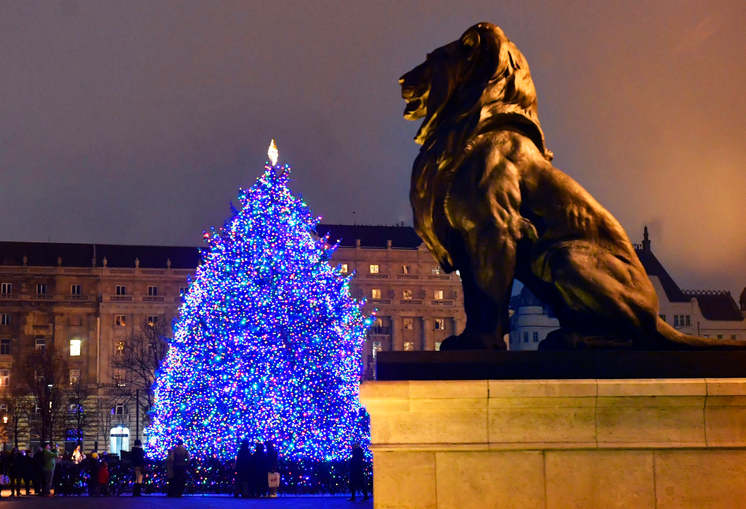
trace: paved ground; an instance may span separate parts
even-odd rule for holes
[[[210,496],[187,496],[177,499],[151,495],[135,498],[127,496],[117,497],[64,497],[42,498],[33,496],[14,499],[3,497],[0,501],[0,509],[24,508],[65,509],[71,508],[80,509],[242,509],[373,509],[372,500],[351,502],[345,497],[328,497],[314,496],[298,497],[282,496],[272,499],[237,499],[232,497]]]

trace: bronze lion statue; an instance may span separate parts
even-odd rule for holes
[[[509,331],[508,306],[514,277],[552,308],[561,326],[543,341],[539,349],[563,349],[584,347],[662,349],[737,345],[726,340],[714,340],[681,334],[659,318],[657,295],[621,224],[579,184],[551,164],[552,154],[547,148],[537,112],[537,96],[526,59],[498,26],[481,22],[467,30],[460,39],[432,51],[424,62],[400,77],[405,119],[423,119],[414,141],[423,146],[413,165],[410,196],[416,230],[447,273],[458,269],[462,281],[467,322],[464,332],[446,339],[441,349],[506,349],[503,337]]]

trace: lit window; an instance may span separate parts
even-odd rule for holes
[[[0,341],[0,355],[10,355],[11,351],[11,340],[9,339],[3,339],[1,340]]]
[[[151,327],[155,327],[155,326],[158,322],[158,316],[154,315],[147,317],[147,325]]]
[[[403,328],[406,330],[412,330],[414,322],[413,318],[403,318]]]
[[[80,296],[81,294],[81,285],[77,284],[73,284],[72,286],[71,284],[71,295],[74,296]]]
[[[372,274],[378,274],[380,270],[380,268],[378,264],[370,264],[369,267],[369,273]]]
[[[434,330],[445,330],[445,319],[443,318],[438,318],[434,319]]]
[[[35,350],[40,351],[44,351],[46,347],[46,339],[44,338],[35,338]]]
[[[376,318],[374,321],[373,326],[374,328],[378,328],[383,327],[383,320],[380,318]]]
[[[443,342],[437,341],[434,344],[435,351],[440,351],[441,343]]]
[[[148,286],[147,289],[147,294],[152,297],[158,295],[158,287],[156,286]]]
[[[76,384],[80,381],[80,369],[74,368],[69,370],[69,382],[71,385]]]
[[[373,341],[372,344],[372,353],[373,359],[376,359],[377,355],[377,353],[383,350],[383,346],[381,341]]]
[[[443,300],[444,298],[444,291],[441,289],[437,290],[434,290],[434,299],[437,300]]]
[[[120,386],[125,386],[125,376],[124,369],[120,368],[115,368],[113,371],[113,379],[116,385]]]
[[[72,339],[69,341],[70,355],[71,357],[76,356],[80,356],[81,354],[81,343],[82,343],[80,339]]]
[[[37,283],[36,286],[36,292],[37,296],[45,296],[47,293],[47,284],[43,283]]]
[[[381,290],[377,288],[373,288],[371,291],[371,298],[375,300],[380,299],[381,299]]]
[[[10,325],[11,323],[11,315],[7,313],[2,313],[0,316],[0,324],[3,325]]]
[[[406,264],[402,264],[401,269],[402,267],[402,274],[406,275],[410,274],[410,266]]]
[[[126,344],[125,341],[121,340],[119,342],[118,340],[115,346],[116,352],[118,355],[122,355],[125,349]]]
[[[9,385],[10,371],[9,369],[0,369],[0,386],[4,386],[5,387]]]
[[[441,274],[441,267],[438,265],[436,265],[432,267],[432,274],[438,275]]]
[[[126,315],[116,315],[115,318],[115,325],[124,327],[125,325],[126,327]]]
[[[403,344],[403,347],[404,351],[413,351],[414,349],[414,342],[409,341],[405,341]]]
[[[126,294],[126,286],[124,285],[116,285],[115,290],[117,296],[125,296]]]
[[[404,289],[402,292],[402,296],[403,300],[411,300],[412,298],[412,290],[408,289]]]
[[[349,272],[349,268],[347,263],[342,263],[344,264],[340,264],[340,271],[342,274],[346,274]]]
[[[4,296],[8,296],[12,295],[13,291],[13,283],[4,282],[0,284],[0,295]]]

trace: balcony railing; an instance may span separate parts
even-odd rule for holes
[[[389,277],[389,275],[388,274],[376,273],[370,273],[366,275],[368,276],[366,277],[373,279],[388,279]]]
[[[454,304],[454,300],[449,300],[437,299],[431,301],[432,305],[451,306]]]
[[[421,305],[423,301],[420,299],[403,299],[399,302],[402,304],[411,305]]]
[[[164,301],[164,297],[162,296],[144,296],[143,299],[144,302],[162,302]]]
[[[412,280],[420,279],[420,275],[410,274],[400,274],[396,276],[396,279],[403,280],[407,279]]]
[[[117,302],[131,302],[133,299],[131,295],[112,295],[114,296],[110,296],[110,301]]]

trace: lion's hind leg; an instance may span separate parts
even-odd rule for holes
[[[625,256],[620,256],[596,244],[583,240],[564,242],[552,248],[539,261],[537,275],[552,286],[556,293],[553,305],[564,330],[586,337],[594,343],[608,342],[611,346],[626,341],[631,343],[648,342],[654,336],[657,317],[657,297],[641,265]]]

